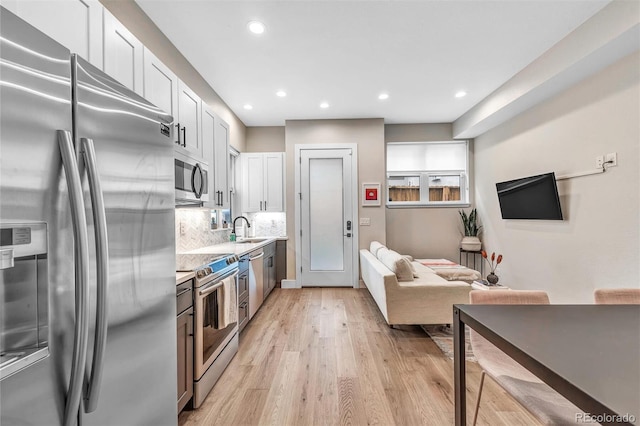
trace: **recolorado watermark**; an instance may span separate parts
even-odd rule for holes
[[[581,413],[576,413],[575,419],[577,423],[619,423],[636,423],[636,417],[631,414],[618,415],[612,414],[603,414]]]

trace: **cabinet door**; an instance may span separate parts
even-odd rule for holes
[[[142,43],[130,33],[125,26],[121,23],[108,11],[104,9],[104,71],[126,87],[134,91],[144,97],[143,82],[143,78],[144,56]]]
[[[242,157],[243,177],[242,182],[244,189],[243,201],[242,205],[245,212],[259,212],[263,210],[264,197],[263,164],[263,155],[260,153],[254,153],[244,154],[243,152]]]
[[[265,153],[264,156],[264,207],[264,211],[277,212],[284,212],[284,168],[283,153]]]
[[[202,142],[203,158],[210,166],[208,175],[209,201],[204,207],[215,209],[218,208],[220,198],[215,186],[216,180],[217,170],[212,170],[216,167],[215,158],[215,151],[214,147],[215,141],[216,116],[208,105],[202,102]]]
[[[177,76],[150,51],[146,48],[143,49],[144,57],[144,67],[143,96],[152,103],[174,117],[174,121],[177,117],[178,81]]]
[[[178,413],[182,410],[193,394],[193,309],[191,308],[177,316],[177,403]]]
[[[269,272],[271,263],[273,260],[273,255],[268,255],[265,251],[265,255],[263,259],[263,297],[265,301],[270,291],[269,280]]]
[[[182,147],[199,158],[203,156],[202,147],[201,120],[201,115],[202,103],[200,98],[187,86],[182,81],[178,81],[178,120],[174,119],[174,123],[180,126],[179,131],[179,138]]]
[[[214,195],[218,208],[228,209],[230,203],[229,180],[228,176],[229,170],[229,128],[228,124],[216,116],[215,129],[215,139],[214,143],[215,153],[215,188]]]
[[[72,53],[76,53],[97,67],[103,70],[103,47],[102,43],[103,31],[103,7],[98,0],[32,0],[28,1],[20,0],[3,1],[2,5],[30,24],[69,49]]]
[[[249,289],[249,283],[248,270],[238,275],[238,300],[242,300],[248,297]]]
[[[249,320],[249,302],[248,298],[243,301],[239,303],[238,310],[238,327],[240,333],[244,329],[247,324]]]

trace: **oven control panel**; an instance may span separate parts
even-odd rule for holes
[[[209,264],[209,265],[198,268],[195,272],[197,279],[202,279],[210,275],[215,274],[223,270],[233,264],[239,262],[239,257],[234,254],[233,255],[229,255],[219,259]]]

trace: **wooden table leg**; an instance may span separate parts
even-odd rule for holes
[[[455,403],[455,426],[466,426],[466,401],[465,352],[465,324],[461,322],[459,309],[454,304],[453,308],[454,354],[454,381]]]

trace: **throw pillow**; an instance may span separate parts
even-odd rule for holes
[[[403,256],[396,252],[387,248],[382,248],[378,250],[378,259],[390,270],[396,275],[398,281],[413,281],[413,274],[410,263]]]
[[[410,267],[414,278],[419,278],[419,276],[415,267],[413,263],[411,262],[415,259],[412,256],[408,255],[403,255],[403,256],[409,265]]]

